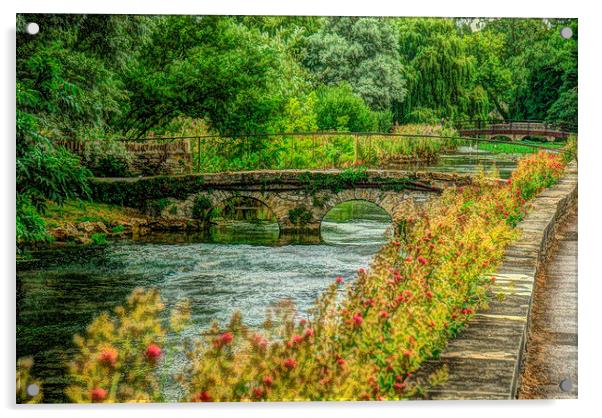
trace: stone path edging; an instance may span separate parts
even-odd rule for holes
[[[502,263],[495,274],[496,282],[488,309],[477,313],[460,335],[451,341],[438,359],[427,362],[420,372],[425,374],[444,365],[448,366],[449,378],[445,383],[429,391],[427,395],[428,399],[512,399],[516,397],[529,326],[533,289],[535,278],[546,259],[553,243],[557,228],[577,202],[577,163],[570,163],[563,178],[554,186],[541,192],[532,202],[532,207],[523,221],[517,226],[522,232],[518,240],[508,246]]]

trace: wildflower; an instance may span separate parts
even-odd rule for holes
[[[420,264],[425,265],[427,264],[427,259],[421,256],[420,255],[417,259]]]
[[[400,246],[401,244],[400,242],[395,240],[396,241],[392,241],[391,244],[395,246]]]
[[[363,268],[359,268],[358,271],[359,274],[362,275],[366,273],[366,270],[362,267]]]
[[[299,335],[294,335],[292,339],[294,343],[301,343],[303,341],[303,337]]]
[[[233,339],[233,336],[231,332],[226,332],[220,335],[220,341],[223,345],[227,345],[231,343]]]
[[[307,320],[304,318],[300,320],[300,324],[302,327],[306,325],[305,324],[307,323]]]
[[[305,336],[308,337],[308,338],[313,336],[314,334],[314,330],[310,328],[307,328],[305,331]]]
[[[212,402],[213,400],[208,391],[201,391],[203,392],[199,392],[193,396],[192,401],[195,402]]]
[[[407,257],[403,260],[407,263],[411,263],[413,260],[413,258],[409,256]]]
[[[430,290],[425,293],[425,294],[428,299],[432,299],[434,295],[432,291],[431,292]]]
[[[90,394],[91,400],[94,402],[101,402],[105,400],[107,396],[108,392],[105,389],[98,387],[91,389]]]
[[[258,387],[257,387],[253,389],[253,393],[254,397],[259,398],[263,398],[264,394],[265,394],[262,388]]]
[[[341,276],[337,276],[336,279],[336,283],[338,284],[342,284],[344,280],[343,279]]]
[[[145,353],[147,358],[152,361],[156,361],[161,355],[161,348],[157,345],[152,343],[148,345],[148,346]]]
[[[363,319],[362,315],[358,313],[359,314],[354,315],[352,319],[353,319],[354,325],[358,327],[362,325],[363,321]]]
[[[413,352],[412,350],[407,350],[403,352],[403,354],[405,357],[409,357],[412,356]]]
[[[118,352],[115,348],[111,347],[106,347],[101,350],[101,351],[99,355],[98,360],[100,363],[106,366],[115,367],[116,362],[118,357]]]
[[[386,318],[384,319],[388,318],[389,315],[387,311],[383,310],[382,309],[379,313],[379,316],[382,318]]]
[[[284,367],[285,367],[290,370],[294,369],[297,365],[297,363],[295,359],[291,358],[287,358],[283,363]]]
[[[492,276],[490,279],[492,283],[496,281],[496,277]]]
[[[395,389],[399,390],[403,390],[406,386],[406,384],[405,383],[395,382],[394,385]]]
[[[264,385],[267,385],[265,386],[270,387],[273,383],[273,379],[272,377],[268,375],[269,376],[265,376],[262,381],[263,381]]]

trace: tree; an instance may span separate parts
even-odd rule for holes
[[[408,93],[405,101],[396,103],[396,117],[406,122],[432,122],[432,118],[460,118],[465,116],[476,117],[485,116],[489,110],[489,103],[483,89],[476,83],[475,60],[468,52],[466,45],[453,20],[436,18],[400,18],[396,20],[398,26],[400,39],[399,44],[401,58],[404,64],[404,75],[407,79]]]
[[[308,38],[308,48],[304,63],[314,75],[316,84],[336,85],[343,81],[349,83],[354,93],[358,95],[374,110],[388,110],[393,102],[402,102],[405,96],[405,91],[401,65],[398,52],[397,30],[387,19],[381,18],[340,17],[328,19],[324,28]]]
[[[142,135],[152,128],[159,128],[177,116],[188,116],[194,118],[204,118],[212,128],[223,134],[258,133],[269,131],[276,115],[281,111],[289,96],[296,93],[300,82],[280,45],[271,42],[268,36],[234,23],[231,19],[222,17],[170,16],[159,20],[136,65],[125,77],[125,84],[129,93],[130,109],[121,122],[122,129],[136,136]]]

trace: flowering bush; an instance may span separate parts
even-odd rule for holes
[[[260,329],[249,329],[238,312],[224,328],[215,322],[188,353],[189,363],[178,378],[188,393],[184,400],[193,402],[222,401],[362,400],[403,399],[419,395],[426,385],[435,385],[445,379],[446,372],[443,368],[424,380],[417,380],[414,374],[425,361],[438,355],[478,309],[485,307],[489,288],[494,279],[490,274],[501,260],[505,247],[517,234],[512,228],[525,214],[527,200],[562,176],[564,166],[561,155],[541,153],[522,160],[509,181],[497,183],[478,178],[473,185],[444,192],[440,198],[420,209],[406,208],[403,236],[396,236],[377,253],[369,270],[360,269],[353,284],[339,277],[319,296],[308,317],[300,319],[291,301],[285,301],[269,308],[266,321]],[[89,327],[87,339],[77,338],[80,351],[72,370],[77,383],[69,389],[69,396],[76,401],[108,401],[159,400],[161,396],[152,370],[162,358],[163,329],[156,318],[162,307],[157,292],[138,292],[129,299],[127,308],[118,309],[115,321],[103,314]]]
[[[160,383],[154,371],[163,354],[162,349],[166,328],[159,316],[165,309],[158,292],[154,290],[146,291],[137,288],[129,298],[126,305],[115,309],[115,318],[105,313],[96,318],[88,328],[85,337],[77,335],[74,340],[80,351],[70,365],[70,373],[73,383],[66,391],[69,398],[74,402],[146,402],[162,400]],[[189,315],[189,307],[186,302],[180,302],[173,311],[168,326],[175,331],[181,330]]]

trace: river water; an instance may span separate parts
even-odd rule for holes
[[[110,311],[122,303],[136,287],[157,288],[168,306],[186,297],[191,303],[193,325],[188,332],[195,333],[208,326],[212,320],[227,321],[235,310],[241,311],[246,325],[258,325],[264,320],[266,306],[283,299],[292,299],[301,313],[306,312],[320,292],[339,275],[352,280],[358,268],[368,266],[372,257],[385,241],[390,219],[382,209],[370,204],[354,202],[338,206],[329,213],[322,225],[322,241],[314,244],[296,244],[279,240],[278,225],[273,223],[232,221],[222,223],[208,235],[155,234],[142,241],[122,241],[99,247],[77,247],[32,254],[39,261],[17,269],[17,357],[30,355],[34,357],[33,374],[44,383],[45,402],[64,402],[63,390],[66,384],[66,365],[73,352],[73,335],[84,332],[90,321],[102,311]],[[475,172],[476,165],[470,149],[459,154],[443,157],[436,167],[442,171]],[[501,177],[507,177],[514,166],[514,160],[495,160],[485,154],[479,156],[480,163],[489,166],[495,161]],[[169,397],[177,400],[177,393]]]
[[[87,324],[99,313],[122,304],[135,287],[157,287],[168,306],[186,297],[191,303],[193,325],[190,332],[196,333],[209,325],[212,320],[227,321],[235,310],[240,310],[247,325],[259,325],[265,318],[265,309],[270,303],[292,298],[300,312],[305,312],[322,290],[339,275],[352,279],[358,268],[368,266],[373,255],[385,241],[391,219],[379,208],[365,204],[361,209],[361,219],[349,219],[350,205],[332,209],[329,219],[339,219],[322,223],[322,244],[283,244],[278,240],[278,224],[238,222],[230,222],[216,228],[210,236],[154,235],[145,242],[124,241],[97,248],[77,248],[34,254],[40,260],[33,268],[17,269],[17,356],[33,355],[35,364],[33,374],[44,382],[46,402],[61,401],[66,375],[65,366],[73,350],[73,334],[84,332]]]

